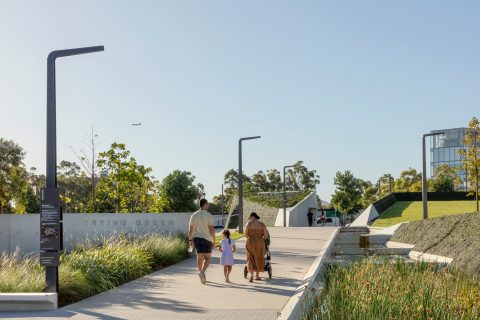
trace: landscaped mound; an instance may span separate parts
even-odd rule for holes
[[[453,262],[449,266],[480,276],[480,213],[469,213],[471,214],[456,215],[407,223],[400,226],[391,239],[393,241],[415,244],[414,250],[453,258]]]
[[[262,205],[267,207],[279,209],[279,208],[283,208],[284,202],[283,193],[278,193],[273,195],[248,195],[244,198],[251,201]],[[312,191],[300,191],[295,193],[287,195],[287,207],[293,207],[307,197]]]
[[[180,261],[189,256],[187,250],[188,244],[184,238],[173,236],[148,235],[139,238],[117,237],[106,239],[99,244],[86,244],[61,257],[61,264],[59,268],[59,305],[65,305],[113,288],[124,283],[143,276],[151,272]],[[39,265],[38,258],[30,257],[23,257],[18,253],[0,256],[0,292],[40,292],[45,288],[44,268]]]
[[[372,259],[366,259],[345,267],[335,267],[327,272],[324,289],[314,301],[305,319],[311,320],[322,319],[449,319],[478,319],[480,315],[480,286],[478,282],[463,273],[458,273],[447,269],[439,270],[435,265],[422,262],[410,263],[388,260],[379,263]]]

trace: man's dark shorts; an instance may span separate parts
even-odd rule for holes
[[[212,242],[203,238],[194,238],[193,240],[197,253],[212,253],[212,246],[213,246]]]

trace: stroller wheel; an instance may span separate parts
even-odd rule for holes
[[[268,274],[270,280],[272,277],[272,268],[270,265],[268,269]]]
[[[248,275],[247,265],[246,267],[245,265],[244,270],[244,278],[246,279]]]

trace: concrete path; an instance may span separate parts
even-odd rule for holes
[[[213,263],[207,271],[207,285],[202,285],[199,280],[195,259],[189,259],[109,291],[68,306],[56,311],[23,313],[0,313],[1,319],[104,319],[109,320],[132,319],[163,319],[176,320],[217,319],[226,320],[275,319],[294,292],[310,266],[332,232],[335,228],[271,228],[272,243],[271,247],[273,278],[269,280],[267,274],[263,274],[267,279],[250,283],[243,277],[243,267],[245,263],[245,240],[237,240],[238,251],[235,255],[236,262],[231,277],[232,284],[225,284],[223,274],[223,267],[219,265],[219,253],[217,249],[214,254]]]

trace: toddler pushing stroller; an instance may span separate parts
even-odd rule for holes
[[[271,254],[269,249],[270,243],[270,238],[266,238],[268,239],[265,239],[265,261],[264,270],[267,272],[270,279],[272,278],[272,273],[271,258]],[[247,278],[248,274],[248,270],[247,265],[245,265],[244,270],[244,275],[245,279]]]

